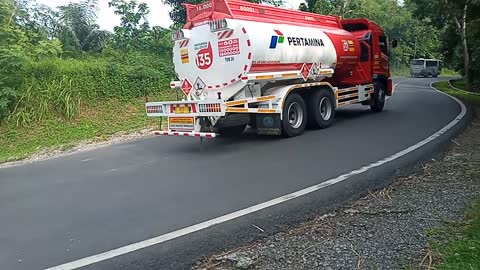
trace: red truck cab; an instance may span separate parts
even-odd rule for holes
[[[382,28],[372,21],[365,18],[356,18],[354,19],[345,19],[341,20],[341,24],[344,29],[352,33],[358,39],[360,50],[360,55],[359,64],[353,67],[349,70],[344,69],[342,73],[338,73],[328,80],[335,85],[353,85],[362,84],[375,81],[380,82],[387,88],[387,95],[392,95],[393,87],[390,77],[389,56],[389,46],[387,38]],[[391,47],[396,47],[396,41],[394,40]]]

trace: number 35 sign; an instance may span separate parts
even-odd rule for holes
[[[196,64],[199,69],[207,69],[212,65],[213,59],[213,55],[212,48],[210,42],[209,42],[207,47],[199,50],[197,53],[196,60]]]

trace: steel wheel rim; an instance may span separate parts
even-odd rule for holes
[[[295,102],[294,102],[289,106],[287,114],[288,116],[288,120],[291,127],[295,129],[299,128],[302,125],[303,121],[303,111],[299,103]]]
[[[321,116],[323,120],[329,120],[332,114],[332,105],[329,101],[327,97],[323,97],[320,102],[319,104],[319,108],[320,116]]]

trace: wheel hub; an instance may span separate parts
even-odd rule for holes
[[[323,97],[320,102],[319,104],[319,108],[320,114],[323,120],[329,120],[332,114],[332,105],[327,97]]]
[[[302,125],[303,121],[303,111],[301,107],[297,102],[294,102],[289,106],[288,111],[288,119],[291,127],[297,129],[295,128],[299,128]]]

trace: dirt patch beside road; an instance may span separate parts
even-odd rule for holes
[[[379,192],[372,193],[361,199],[351,203],[336,211],[324,215],[302,224],[286,232],[282,232],[266,238],[251,245],[241,247],[235,250],[216,255],[196,264],[192,269],[370,269],[426,269],[436,263],[435,258],[428,247],[428,232],[433,228],[444,226],[446,223],[460,221],[464,218],[467,205],[480,196],[480,120],[476,118],[465,133],[452,141],[452,146],[442,160],[432,160],[416,173],[407,177],[398,179],[390,186]]]

